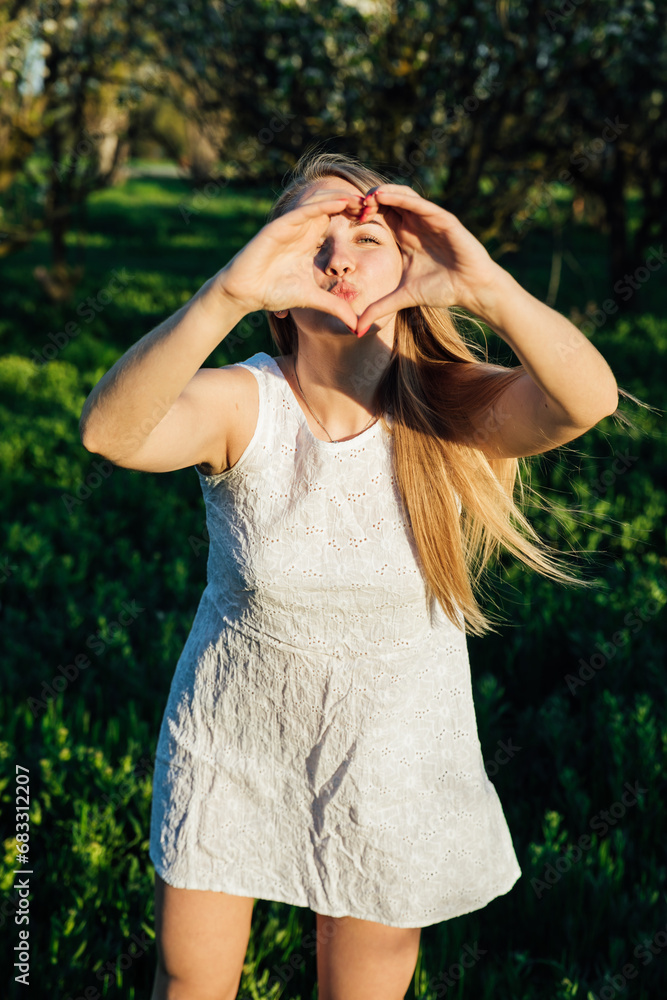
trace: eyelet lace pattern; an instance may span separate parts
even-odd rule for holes
[[[205,503],[209,538],[208,581],[175,671],[159,737],[153,787],[150,857],[159,875],[170,885],[276,900],[333,916],[349,915],[398,927],[424,927],[480,908],[512,887],[521,874],[499,798],[485,771],[477,730],[465,633],[448,620],[438,604],[429,610],[417,551],[391,465],[391,437],[378,422],[350,441],[331,443],[317,439],[278,365],[267,353],[258,353],[243,363],[259,381],[259,415],[254,435],[237,465],[214,477],[198,472]]]

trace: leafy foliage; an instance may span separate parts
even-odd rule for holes
[[[169,155],[190,166],[194,183],[235,182],[278,183],[306,146],[316,142],[351,153],[442,200],[499,257],[522,246],[542,211],[560,228],[565,213],[549,186],[558,181],[570,191],[565,217],[578,212],[609,237],[608,267],[611,287],[643,265],[648,252],[667,232],[665,90],[667,83],[667,34],[663,29],[665,0],[570,0],[499,3],[495,0],[423,0],[416,2],[325,0],[191,0],[174,5],[145,0],[69,0],[63,3],[23,0],[0,8],[0,185],[8,204],[0,218],[0,255],[23,246],[43,224],[52,232],[54,263],[65,269],[65,235],[90,192],[114,181],[134,139],[158,130]],[[183,150],[158,123],[164,97],[179,112],[193,148]],[[641,191],[642,219],[632,233],[624,209],[631,188]],[[77,276],[42,278],[55,295],[69,295]],[[210,165],[199,164],[194,134],[208,143]]]
[[[31,769],[31,974],[44,996],[79,997],[87,989],[136,1000],[149,994],[155,963],[152,869],[147,855],[153,755],[171,678],[204,586],[207,546],[200,488],[193,470],[155,476],[113,467],[82,449],[77,424],[85,396],[121,353],[190,297],[212,272],[212,248],[221,267],[265,220],[269,192],[230,189],[195,206],[185,184],[135,181],[92,198],[86,280],[75,304],[54,306],[34,296],[29,271],[46,253],[43,241],[4,262],[0,394],[3,545],[0,560],[3,672],[0,795],[4,823],[1,925],[15,944],[13,872],[16,844],[13,837],[15,763]],[[508,623],[498,634],[469,642],[479,732],[486,766],[502,801],[523,874],[516,887],[481,910],[425,929],[411,999],[469,995],[483,999],[593,998],[631,963],[637,971],[633,995],[645,1000],[666,994],[665,869],[667,715],[664,707],[666,443],[657,414],[623,404],[637,429],[606,420],[570,446],[529,461],[532,488],[558,501],[559,519],[547,518],[530,492],[528,513],[540,533],[560,549],[574,547],[597,590],[558,587],[507,562],[499,564],[492,591]],[[315,998],[316,958],[302,945],[316,925],[310,910],[260,899],[256,906],[240,997]],[[657,408],[663,406],[667,324],[650,306],[651,284],[642,291],[642,312],[602,326],[593,337],[623,386]],[[206,366],[229,364],[273,347],[264,322],[241,327],[214,351]],[[537,296],[545,290],[551,241],[536,228],[513,274]],[[567,235],[597,276],[604,249],[582,228]],[[566,313],[589,292],[574,273],[563,284],[557,307]],[[460,981],[449,972],[475,941],[485,953]],[[113,270],[132,275],[104,305],[99,296]],[[9,947],[3,950],[10,999],[22,995],[8,967]],[[98,307],[89,323],[76,309],[91,299]],[[495,356],[507,360],[504,344],[488,335]],[[592,295],[605,298],[604,279],[597,277]],[[627,782],[645,791],[622,800]],[[70,321],[78,330],[59,342]]]
[[[186,86],[188,98],[179,98],[183,108],[209,130],[225,175],[236,179],[280,177],[310,143],[320,142],[395,172],[397,181],[427,188],[499,254],[519,248],[543,207],[557,223],[560,214],[547,185],[559,181],[585,202],[590,214],[610,237],[611,284],[641,263],[651,241],[665,236],[667,213],[663,182],[667,129],[662,111],[667,75],[667,36],[660,26],[665,4],[624,0],[611,6],[604,0],[499,4],[494,0],[431,0],[365,3],[246,0],[241,5],[190,0],[185,18],[172,16],[155,42],[178,81],[172,100]],[[641,189],[644,214],[634,242],[628,239],[624,197],[632,186]]]

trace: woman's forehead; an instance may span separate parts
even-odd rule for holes
[[[334,175],[330,175],[314,181],[301,191],[296,201],[291,206],[295,208],[307,198],[317,194],[321,189],[323,193],[321,197],[325,198],[324,191],[333,193],[336,189],[342,193],[355,193],[361,196],[369,189],[356,187],[351,181]],[[380,205],[377,211],[376,220],[391,233],[398,244],[392,223],[396,221],[394,212],[387,206]]]
[[[365,194],[364,190],[346,179],[336,176],[327,176],[313,182],[303,189],[299,196],[300,201],[322,189],[338,189],[347,193]]]

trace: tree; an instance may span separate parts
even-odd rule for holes
[[[2,83],[2,102],[0,106],[0,187],[3,197],[1,256],[23,247],[38,231],[49,230],[51,237],[52,272],[38,268],[36,275],[51,298],[69,299],[83,269],[68,266],[66,240],[77,210],[82,210],[89,193],[114,183],[126,155],[128,118],[133,103],[161,86],[160,71],[146,66],[141,48],[133,41],[126,0],[50,0],[45,4],[34,0],[20,0],[0,7],[0,76]]]
[[[381,166],[397,165],[397,180],[426,187],[500,255],[521,245],[541,204],[559,216],[547,185],[559,180],[572,187],[575,206],[598,199],[603,208],[599,223],[610,236],[610,277],[612,284],[642,259],[649,241],[665,235],[667,216],[664,182],[667,147],[667,126],[660,112],[667,78],[667,39],[654,2],[625,0],[611,6],[603,0],[563,0],[516,3],[512,8],[492,0],[443,0],[352,3],[324,0],[312,5],[297,0],[188,0],[160,17],[159,52],[196,100],[195,113],[203,125],[224,122],[229,126],[218,149],[231,177],[278,179],[309,143],[319,139]],[[632,243],[628,230],[624,198],[632,184],[641,188],[645,215]]]

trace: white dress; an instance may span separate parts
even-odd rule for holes
[[[450,623],[437,601],[430,615],[418,555],[393,473],[390,436],[378,422],[350,441],[334,443],[317,440],[275,359],[259,352],[243,364],[259,381],[259,418],[252,439],[235,467],[215,476],[200,475],[210,539],[206,587],[175,671],[159,737],[153,786],[149,858],[168,885],[281,901],[335,917],[348,915],[397,927],[422,927],[474,911],[511,889],[521,874],[499,798],[485,771],[476,723],[465,634]]]

